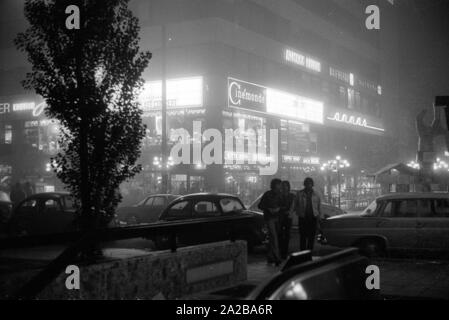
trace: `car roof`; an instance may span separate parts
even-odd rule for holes
[[[394,193],[383,195],[377,198],[377,200],[383,200],[404,199],[435,199],[433,198],[444,199],[449,198],[449,193],[445,192],[433,192],[421,193],[415,192],[417,193]]]
[[[220,198],[226,198],[230,197],[239,199],[238,196],[230,194],[222,193],[194,193],[196,194],[191,194],[182,196],[177,199],[178,200],[190,200],[194,199],[213,198],[215,199]]]
[[[180,197],[180,195],[172,194],[151,194],[147,196],[147,198],[159,196],[160,197]]]
[[[40,193],[34,194],[27,198],[43,198],[56,197],[56,198],[64,196],[70,196],[70,193],[68,192],[47,192],[43,193]]]

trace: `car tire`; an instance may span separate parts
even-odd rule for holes
[[[358,248],[359,248],[361,254],[371,258],[380,257],[384,257],[386,252],[385,248],[385,244],[382,240],[373,238],[374,239],[365,239],[361,240],[358,244]]]

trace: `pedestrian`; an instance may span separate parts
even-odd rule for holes
[[[294,211],[295,205],[295,194],[292,193],[290,183],[289,181],[282,181],[281,208],[279,218],[279,227],[280,225],[279,240],[280,254],[282,259],[286,259],[288,255],[289,246],[290,238],[290,233],[292,222],[292,216]]]
[[[18,181],[12,188],[10,196],[11,202],[13,202],[14,205],[16,205],[26,198],[26,194],[22,187],[22,186]]]
[[[266,223],[268,234],[268,238],[267,263],[273,263],[277,266],[280,264],[281,260],[279,249],[278,235],[279,229],[279,214],[281,206],[281,185],[282,181],[279,179],[273,179],[270,184],[270,190],[264,193],[258,205],[259,209],[263,211],[265,223]]]
[[[185,195],[187,192],[187,190],[184,182],[181,182],[180,186],[179,187],[179,194],[181,195]]]
[[[26,195],[26,197],[29,197],[34,194],[34,189],[32,185],[29,181],[27,181],[24,186],[24,191]]]
[[[300,251],[307,250],[313,251],[315,240],[321,217],[321,200],[319,195],[313,190],[314,182],[312,178],[309,177],[304,180],[304,189],[299,191],[296,198],[296,213],[298,217],[298,225],[300,236]]]

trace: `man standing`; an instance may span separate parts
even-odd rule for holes
[[[296,203],[296,211],[298,218],[298,224],[300,235],[300,250],[313,250],[317,231],[321,217],[321,200],[318,194],[313,190],[314,182],[312,178],[309,177],[304,180],[304,189],[298,192]]]
[[[267,259],[267,263],[275,263],[277,267],[280,264],[281,260],[279,249],[278,235],[279,231],[279,213],[281,206],[281,179],[273,179],[271,182],[269,191],[265,192],[260,201],[258,207],[263,211],[264,215],[265,222],[267,226],[269,242],[268,246]]]

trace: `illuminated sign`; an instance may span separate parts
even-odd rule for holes
[[[266,87],[232,78],[228,78],[228,106],[236,108],[247,109],[270,114],[287,117],[292,119],[310,122],[323,123],[323,103],[315,100]]]
[[[20,103],[0,103],[0,114],[6,114],[11,113],[31,111],[33,117],[38,117],[43,114],[44,111],[46,107],[47,106],[45,102],[38,103],[32,102],[22,102]]]
[[[351,80],[351,74],[332,67],[329,68],[329,73],[331,77],[336,78],[336,79],[344,82],[350,84]]]
[[[171,109],[178,108],[186,108],[203,107],[203,77],[188,77],[190,78],[168,79],[166,82],[166,98],[167,108]],[[161,109],[162,103],[162,81],[151,81],[145,83],[142,91],[139,96],[138,100],[143,110],[148,111]]]
[[[284,155],[283,154],[282,159],[284,163],[299,164],[316,165],[320,165],[320,158],[318,157],[310,157],[298,156],[288,155]]]
[[[310,70],[318,72],[321,72],[321,63],[317,60],[315,59],[298,52],[294,51],[290,49],[286,49],[285,52],[285,59],[286,61],[302,67],[304,67]]]
[[[365,118],[361,116],[351,115],[341,112],[335,112],[334,116],[328,117],[327,116],[327,120],[344,124],[356,127],[360,127],[374,130],[383,132],[386,131],[382,128],[374,126],[368,124],[368,120]]]
[[[254,110],[259,111],[266,112],[266,94],[267,88],[262,86],[232,78],[228,78],[228,106]]]
[[[319,101],[288,93],[273,89],[267,88],[267,113],[274,114],[291,118],[310,122],[323,123],[323,103]]]
[[[373,91],[379,94],[379,86],[376,84],[370,81],[358,78],[357,79],[357,85],[362,88],[372,91]]]
[[[9,103],[0,103],[0,114],[10,113],[9,112],[11,111],[11,107]]]

